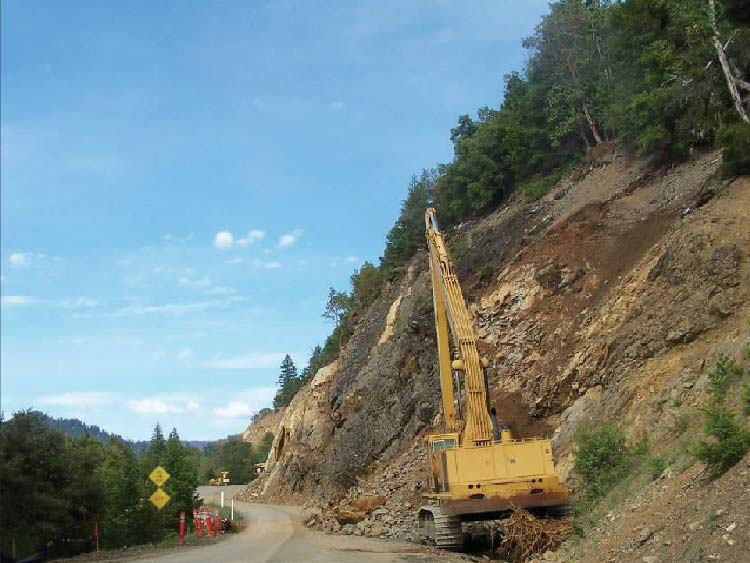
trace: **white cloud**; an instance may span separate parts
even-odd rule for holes
[[[182,244],[190,241],[194,239],[196,234],[190,233],[184,236],[176,235],[170,233],[166,233],[162,238],[163,241],[167,243],[173,243]]]
[[[200,410],[201,404],[184,393],[173,393],[157,398],[146,398],[129,400],[125,403],[128,409],[135,413],[144,415],[163,414],[181,414]]]
[[[291,246],[297,242],[302,233],[302,229],[294,229],[292,232],[282,235],[279,240],[279,247],[285,248]]]
[[[246,258],[242,258],[238,257],[227,261],[227,264],[246,264],[250,265],[253,269],[278,269],[282,267],[281,262],[277,261],[266,261],[255,259]]]
[[[231,401],[222,407],[211,409],[213,414],[222,418],[250,418],[255,412],[248,404],[238,401]]]
[[[39,302],[35,297],[20,295],[5,295],[1,297],[1,302],[3,306],[18,306],[33,305]]]
[[[32,257],[31,253],[19,252],[15,252],[10,254],[9,258],[9,262],[11,266],[21,268],[30,266],[32,262]]]
[[[236,240],[236,243],[241,246],[249,245],[262,240],[265,238],[265,231],[257,229],[251,229],[247,234],[247,235]]]
[[[232,247],[234,243],[234,237],[232,233],[228,231],[220,231],[215,234],[214,240],[214,246],[220,250],[224,250],[228,249]]]
[[[148,399],[131,400],[126,402],[127,408],[133,412],[144,415],[157,414],[178,414],[184,412],[184,408],[175,404],[159,399]]]
[[[113,402],[112,394],[100,392],[67,392],[58,395],[46,396],[39,399],[40,403],[44,404],[69,407],[89,408],[107,405]]]
[[[233,304],[248,301],[249,297],[241,296],[231,295],[226,298],[182,303],[171,303],[159,305],[135,305],[123,307],[114,311],[95,313],[79,313],[73,314],[74,318],[116,318],[133,317],[151,315],[158,315],[181,316],[189,314],[202,312],[209,309],[230,307]]]
[[[206,367],[217,369],[226,369],[230,370],[243,369],[265,369],[278,367],[286,354],[278,352],[266,353],[253,352],[244,355],[236,356],[218,360],[208,363]]]
[[[230,295],[236,293],[235,289],[227,286],[219,285],[214,285],[213,281],[208,277],[196,278],[191,278],[187,276],[182,276],[177,280],[180,285],[201,291],[204,295],[215,295],[219,296],[224,295]]]
[[[62,259],[56,256],[50,257],[42,253],[24,252],[12,252],[7,259],[11,267],[16,268],[25,268],[52,263],[61,263]]]
[[[193,351],[189,348],[183,348],[178,351],[176,355],[177,359],[185,361],[185,360],[189,360],[193,355]]]
[[[267,407],[270,405],[276,392],[276,387],[259,387],[255,388],[240,389],[236,392],[230,401],[218,407],[211,409],[211,412],[216,418],[224,420],[241,419],[248,419],[262,408]]]
[[[86,297],[82,297],[54,300],[42,300],[34,297],[21,295],[7,295],[2,297],[2,305],[7,306],[22,306],[35,305],[51,307],[56,307],[68,309],[89,308],[100,306],[97,301]]]
[[[221,231],[217,232],[214,238],[214,246],[221,250],[226,250],[231,248],[236,245],[239,246],[246,246],[251,245],[265,238],[265,231],[258,229],[251,229],[245,236],[236,238],[230,231]]]
[[[73,309],[80,308],[91,308],[99,306],[99,302],[93,299],[88,298],[84,297],[76,297],[78,298],[66,299],[57,302],[58,305],[64,308],[69,308]]]
[[[341,101],[333,101],[328,104],[329,109],[336,111],[342,110],[346,106],[345,102]]]

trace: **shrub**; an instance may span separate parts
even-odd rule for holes
[[[722,355],[718,358],[716,366],[713,371],[709,373],[709,384],[708,389],[710,394],[714,400],[720,402],[724,400],[731,385],[743,376],[744,370],[735,360],[726,355]]]
[[[680,437],[684,434],[688,427],[690,422],[690,414],[683,410],[679,410],[674,416],[674,422],[670,428],[670,432],[676,437]]]
[[[739,461],[750,448],[750,431],[742,427],[737,420],[737,414],[728,407],[722,404],[715,404],[705,409],[704,424],[704,431],[710,439],[699,442],[695,449],[695,456],[705,463],[710,474],[715,477],[721,475]]]
[[[551,188],[560,180],[561,174],[558,173],[543,177],[539,179],[531,180],[520,185],[519,190],[534,201],[539,199],[548,193]]]
[[[743,123],[736,123],[723,128],[719,131],[718,138],[718,144],[723,148],[723,161],[722,165],[724,174],[730,176],[737,175],[750,174],[750,125]]]
[[[745,368],[727,355],[723,355],[718,358],[716,366],[709,374],[709,383],[708,387],[711,403],[703,409],[703,427],[706,437],[697,444],[693,452],[696,457],[705,463],[710,474],[715,477],[722,474],[739,461],[750,448],[750,430],[744,427],[738,419],[738,414],[732,405],[727,404],[728,391],[744,376]],[[745,383],[739,396],[743,410],[750,411],[750,391],[745,390],[749,387]]]
[[[605,424],[596,428],[583,427],[578,430],[575,440],[576,450],[575,468],[583,483],[585,494],[592,500],[603,496],[626,476],[633,464],[634,456],[634,450],[626,445],[625,433],[621,429],[611,424]]]

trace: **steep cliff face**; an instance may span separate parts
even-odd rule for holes
[[[634,439],[647,433],[655,443],[666,439],[664,420],[676,415],[671,405],[679,401],[702,402],[705,365],[717,351],[748,337],[742,320],[749,317],[750,180],[746,177],[725,183],[717,179],[718,154],[707,154],[679,167],[654,171],[639,161],[609,155],[578,177],[564,181],[539,202],[513,201],[484,220],[459,226],[448,241],[477,328],[482,352],[491,360],[491,397],[504,421],[521,436],[553,436],[560,472],[567,478],[572,465],[571,442],[576,426],[583,421],[615,420],[624,424]],[[410,463],[411,474],[394,473],[394,459],[421,457],[418,439],[439,421],[439,390],[431,295],[425,254],[421,252],[387,287],[359,321],[340,359],[320,371],[292,402],[280,423],[267,474],[261,482],[265,496],[331,500],[366,493],[366,487],[384,489],[373,477],[392,479],[391,491],[408,482],[408,495],[420,493],[420,462]]]
[[[284,415],[285,408],[283,407],[277,410],[274,410],[256,418],[251,423],[242,434],[242,441],[249,442],[257,446],[268,432],[275,434]]]

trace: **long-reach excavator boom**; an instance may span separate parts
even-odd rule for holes
[[[441,385],[446,427],[448,432],[460,431],[460,444],[486,445],[491,443],[493,438],[492,422],[487,408],[488,400],[483,369],[476,343],[476,339],[470,316],[456,275],[437,222],[436,211],[430,207],[425,214],[426,232],[429,251],[438,346],[440,361]],[[453,377],[460,379],[462,374],[466,398],[465,427],[461,429],[455,415],[455,396],[453,390]],[[448,327],[453,336],[453,345],[456,359],[451,361]]]
[[[421,507],[419,514],[420,528],[425,537],[434,541],[438,547],[453,548],[461,546],[463,541],[461,521],[502,517],[515,507],[552,513],[564,511],[568,503],[568,489],[560,484],[554,466],[551,442],[547,438],[514,439],[507,428],[500,429],[494,411],[490,406],[486,374],[487,362],[480,357],[470,315],[433,209],[427,209],[425,217],[437,335],[442,406],[445,429],[443,434],[428,434],[427,439],[432,492],[425,496],[434,503]]]

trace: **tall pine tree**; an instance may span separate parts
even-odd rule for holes
[[[287,354],[281,364],[278,382],[279,388],[274,399],[274,407],[277,408],[288,406],[291,401],[302,384],[302,380],[299,376],[296,368],[291,357]]]

